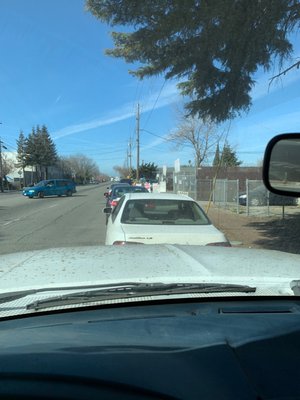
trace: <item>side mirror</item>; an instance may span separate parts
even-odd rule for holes
[[[285,195],[295,197],[300,197],[300,133],[288,133],[275,136],[267,145],[264,157],[263,170],[263,181],[268,190],[279,195]]]
[[[103,213],[107,214],[111,214],[112,210],[112,208],[110,207],[106,207],[103,209]]]
[[[106,198],[108,196],[108,192],[105,192],[104,195]]]

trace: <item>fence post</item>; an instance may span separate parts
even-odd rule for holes
[[[237,201],[237,214],[239,214],[239,179],[237,179],[236,195]]]
[[[176,193],[177,193],[177,179],[175,171],[173,173],[173,192]]]
[[[249,216],[249,181],[250,180],[246,179],[246,208],[247,216]]]

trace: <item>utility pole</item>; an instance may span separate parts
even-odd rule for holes
[[[140,131],[140,109],[139,102],[137,106],[136,123],[136,145],[137,149],[136,162],[136,176],[137,182],[139,179],[139,166],[140,148],[140,142],[139,144],[140,137],[139,139]]]
[[[132,145],[131,138],[130,136],[130,140],[128,144],[129,149],[128,151],[129,167],[130,173],[132,169]]]

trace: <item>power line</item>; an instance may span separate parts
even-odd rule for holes
[[[151,117],[157,103],[161,95],[163,89],[166,83],[166,79],[165,79],[158,94],[153,106],[150,112],[150,114],[149,114],[145,123],[144,126],[146,126],[150,118]]]
[[[161,139],[167,142],[170,142],[170,140],[165,138],[164,137],[154,133],[145,129],[141,129],[141,131],[143,131],[153,136]]]
[[[3,144],[6,144],[4,145],[14,150],[15,151],[17,151],[17,148],[11,145],[5,141],[6,142],[2,141]]]
[[[114,158],[110,158],[112,157],[108,158],[102,158],[98,161],[100,162],[105,161],[109,161],[120,160],[120,157]]]
[[[174,143],[182,146],[184,147],[187,145],[185,145],[179,140],[173,139],[175,138],[170,138],[168,139],[164,137],[147,130],[143,129],[140,130],[143,131],[144,131],[149,134],[156,137],[161,139],[165,141],[166,142],[170,143]]]
[[[124,147],[122,148],[111,151],[108,151],[100,152],[96,150],[95,151],[85,150],[81,151],[84,153],[87,153],[93,155],[101,156],[102,155],[114,154],[118,152],[120,152],[118,153],[124,152]],[[74,154],[74,151],[64,151],[63,154]]]

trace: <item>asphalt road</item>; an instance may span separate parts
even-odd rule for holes
[[[86,245],[104,245],[106,228],[105,221],[105,215],[101,212],[105,205],[105,199],[103,194],[108,184],[95,185],[77,186],[77,193],[70,197],[50,197],[42,199],[29,199],[23,196],[20,192],[0,193],[0,254],[31,250],[36,250],[48,248],[81,246]]]

